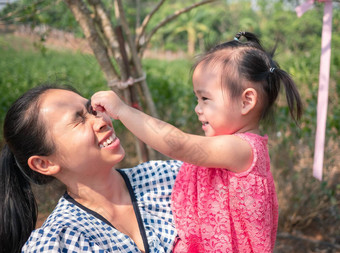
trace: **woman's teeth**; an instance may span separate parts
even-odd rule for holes
[[[115,137],[112,136],[110,137],[105,141],[101,144],[100,145],[99,144],[100,148],[106,147],[112,143],[114,141]]]

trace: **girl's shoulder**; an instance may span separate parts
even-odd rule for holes
[[[270,161],[267,144],[268,142],[268,136],[266,135],[262,136],[257,134],[247,132],[245,133],[240,133],[234,134],[234,135],[239,137],[248,142],[252,149],[253,157],[252,163],[248,170],[238,174],[236,174],[240,177],[248,174],[251,173],[262,177],[263,176],[267,177],[270,172]]]
[[[243,139],[253,143],[254,142],[267,143],[268,141],[268,137],[267,135],[263,135],[263,136],[258,134],[247,132],[243,133],[236,133],[232,135],[237,136],[238,136]]]

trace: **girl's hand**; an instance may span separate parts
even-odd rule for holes
[[[117,94],[112,91],[102,91],[95,93],[91,98],[91,104],[93,108],[93,110],[102,112],[107,114],[114,119],[119,119],[119,114],[122,108],[127,105],[119,98]]]

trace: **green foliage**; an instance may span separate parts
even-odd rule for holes
[[[44,0],[45,1],[37,0],[20,0],[6,6],[0,13],[0,20],[4,21],[8,23],[21,24],[28,24],[33,27],[39,25],[48,25],[55,28],[60,29],[67,31],[71,31],[78,35],[82,34],[81,30],[72,13],[64,1]]]
[[[199,128],[197,118],[193,108],[196,106],[196,99],[192,90],[192,86],[190,73],[191,63],[187,60],[164,61],[149,59],[143,61],[147,75],[147,81],[153,96],[154,101],[157,106],[157,109],[162,119],[171,123],[182,129],[184,131],[191,132]]]
[[[70,84],[81,91],[84,96],[89,96],[94,92],[98,90],[107,88],[106,82],[94,57],[87,55],[82,55],[78,53],[66,52],[56,52],[48,49],[44,54],[25,41],[11,36],[0,36],[0,67],[1,71],[0,78],[0,104],[1,113],[0,116],[0,124],[3,125],[4,116],[10,105],[14,100],[26,90],[44,82],[55,82],[65,84]],[[2,135],[2,127],[1,129],[1,137]]]

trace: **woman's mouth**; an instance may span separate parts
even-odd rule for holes
[[[119,142],[119,140],[113,132],[112,135],[107,138],[100,143],[99,146],[100,148],[104,148],[109,146],[116,142],[118,140]]]

